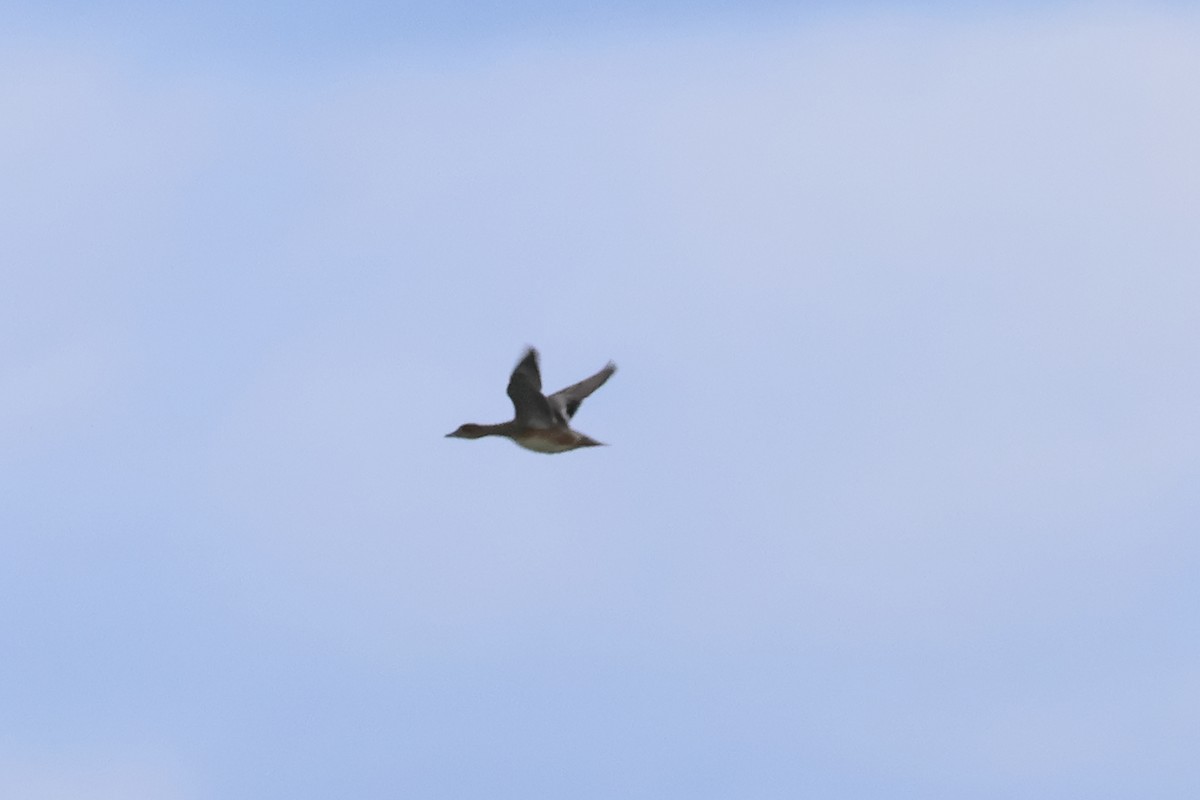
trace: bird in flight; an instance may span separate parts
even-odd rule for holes
[[[570,422],[583,400],[604,384],[616,370],[616,365],[611,361],[596,374],[548,396],[542,395],[542,386],[536,349],[530,347],[512,372],[506,392],[514,405],[514,420],[496,424],[465,423],[446,437],[451,438],[476,439],[488,436],[505,436],[527,450],[544,453],[559,453],[583,447],[598,446],[604,444],[570,428]]]

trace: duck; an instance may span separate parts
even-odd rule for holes
[[[504,436],[525,449],[539,453],[554,454],[586,447],[603,446],[604,444],[570,427],[570,422],[584,400],[606,382],[617,369],[612,361],[594,375],[548,396],[543,395],[538,350],[529,346],[510,376],[506,392],[514,405],[514,419],[496,424],[464,423],[445,438],[477,439],[489,436]]]

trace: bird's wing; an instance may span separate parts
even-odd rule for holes
[[[604,368],[595,374],[575,384],[556,392],[548,398],[549,404],[554,410],[563,416],[564,420],[569,420],[577,411],[583,400],[604,384],[616,370],[616,365],[610,361]]]
[[[551,427],[555,422],[555,416],[547,399],[542,393],[537,350],[529,347],[524,356],[513,371],[506,392],[514,404],[515,420],[519,424],[538,428]]]

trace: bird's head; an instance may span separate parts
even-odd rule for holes
[[[486,435],[483,426],[473,423],[465,423],[454,431],[446,435],[446,438],[453,438],[476,439]]]

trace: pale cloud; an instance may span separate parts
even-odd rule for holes
[[[53,444],[60,445],[112,411],[128,378],[129,364],[124,361],[117,342],[98,337],[94,339],[62,342],[49,350],[21,358],[12,358],[0,373],[0,440],[8,454]]]
[[[321,282],[352,274],[373,290],[337,299],[290,336],[286,358],[268,353],[254,381],[235,392],[206,449],[213,499],[262,554],[290,563],[273,589],[255,560],[243,585],[294,603],[293,589],[352,606],[372,638],[381,626],[485,625],[570,593],[559,576],[617,595],[612,557],[540,525],[508,540],[496,539],[496,508],[527,489],[517,476],[494,476],[461,504],[415,486],[454,483],[453,448],[433,457],[427,444],[467,416],[504,416],[503,378],[515,344],[611,336],[654,366],[637,376],[641,393],[704,398],[669,409],[679,426],[741,413],[749,385],[763,420],[840,410],[840,429],[758,442],[714,435],[727,460],[775,465],[753,482],[708,464],[696,478],[723,485],[722,495],[687,501],[673,488],[644,510],[659,524],[706,529],[714,517],[758,532],[728,543],[709,533],[676,555],[689,580],[663,602],[660,624],[735,639],[790,618],[833,638],[848,623],[886,629],[916,616],[966,628],[981,616],[1011,624],[1043,601],[1010,599],[1016,573],[1047,590],[1090,539],[1092,567],[1118,585],[1141,532],[1103,523],[1166,475],[1187,471],[1197,431],[1182,384],[1162,383],[1200,342],[1185,301],[1198,278],[1182,258],[1197,234],[1171,216],[1192,194],[1186,138],[1161,131],[1198,124],[1173,69],[1191,57],[1161,21],[1051,18],[1018,24],[933,26],[882,18],[864,29],[837,22],[769,37],[558,53],[524,50],[451,73],[389,65],[358,68],[245,119],[251,153],[268,137],[302,162],[321,202],[287,210],[272,250],[296,255],[279,280]],[[632,443],[663,436],[615,386],[579,424],[599,433],[618,423]],[[543,292],[586,292],[587,309],[522,315],[518,308],[529,280]],[[494,327],[469,375],[457,378],[429,334],[469,351],[481,325]],[[1159,262],[1143,270],[1126,260],[1139,243],[1159,248]],[[1074,601],[1104,603],[1104,581]],[[810,465],[789,451],[803,446],[826,460]],[[547,351],[553,370],[571,354]]]
[[[202,796],[198,791],[193,779],[171,759],[152,752],[126,752],[104,749],[89,753],[34,753],[23,747],[19,754],[10,748],[0,749],[0,795],[27,800],[141,800],[151,797],[167,800],[194,800]]]

